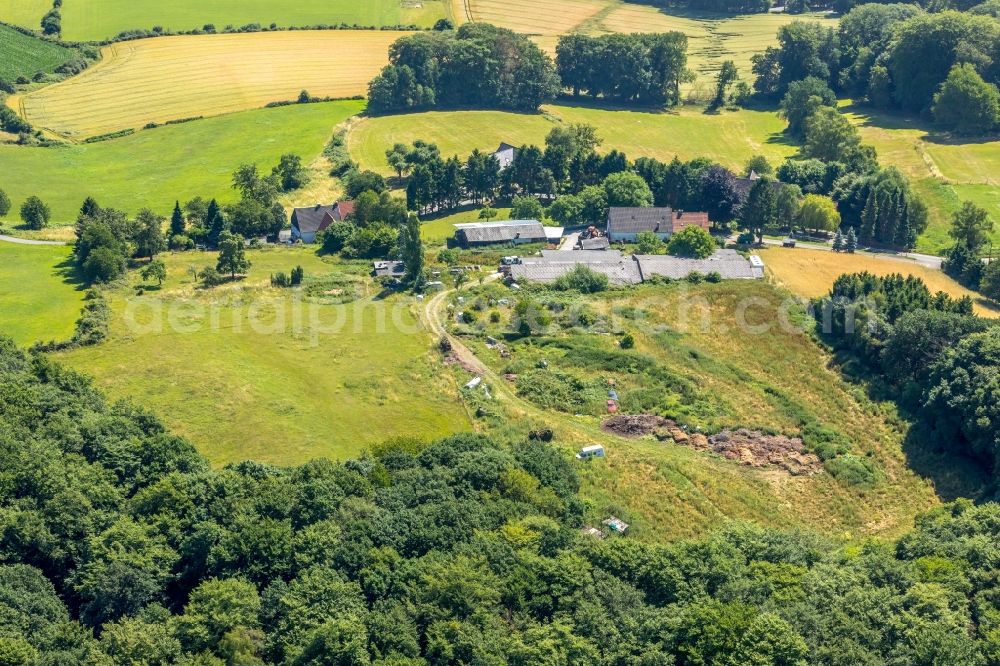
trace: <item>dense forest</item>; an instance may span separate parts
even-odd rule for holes
[[[915,4],[869,4],[856,7],[843,17],[837,30],[809,22],[795,22],[779,29],[777,45],[754,57],[755,89],[761,96],[781,99],[792,82],[813,76],[841,95],[884,108],[928,115],[945,130],[981,135],[1000,126],[1000,68],[994,57],[1000,47],[1000,27],[995,6],[984,5],[968,12],[950,11],[927,13]]]
[[[864,542],[844,547],[815,536],[733,523],[704,539],[657,545],[626,537],[595,539],[580,532],[587,510],[577,494],[579,482],[573,463],[556,445],[532,440],[502,442],[471,433],[429,443],[397,439],[345,464],[319,460],[292,469],[247,462],[213,471],[187,442],[171,434],[149,413],[125,403],[108,404],[82,377],[0,339],[0,524],[0,657],[4,664],[160,664],[515,665],[878,664],[986,664],[1000,658],[1000,603],[995,584],[1000,507],[959,502],[934,510],[896,543]]]

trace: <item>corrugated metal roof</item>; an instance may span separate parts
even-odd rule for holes
[[[622,260],[621,252],[617,250],[602,251],[598,250],[541,250],[541,257],[521,257],[522,263],[545,263],[558,262],[581,263],[616,263]]]
[[[515,240],[544,242],[546,238],[545,230],[539,221],[518,220],[493,223],[456,224],[458,237],[466,243],[501,243],[510,242]]]
[[[756,279],[762,276],[757,274],[751,262],[734,250],[718,250],[707,259],[693,259],[659,255],[637,255],[636,258],[643,280],[656,275],[680,280],[691,273],[707,274],[717,272],[725,279]]]
[[[637,263],[627,258],[613,263],[555,262],[543,262],[511,265],[511,274],[514,279],[524,279],[541,283],[551,283],[570,272],[576,266],[582,264],[595,272],[607,275],[610,285],[639,284],[642,280]]]

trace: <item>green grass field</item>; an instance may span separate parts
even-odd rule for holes
[[[431,438],[468,428],[467,417],[448,373],[442,373],[430,353],[433,342],[416,323],[411,297],[372,298],[379,292],[367,274],[368,265],[339,266],[317,257],[312,248],[296,247],[247,252],[253,265],[246,281],[209,290],[194,289],[188,270],[191,266],[200,267],[214,263],[215,253],[163,255],[170,274],[162,289],[135,296],[134,288],[139,279],[133,272],[130,285],[110,292],[114,314],[110,339],[103,344],[57,355],[69,365],[91,375],[113,397],[128,397],[157,412],[172,429],[188,437],[215,464],[250,459],[281,464],[298,463],[319,456],[342,458],[356,455],[366,446],[397,435]],[[333,292],[357,288],[360,299],[347,305],[311,304],[299,291],[270,289],[269,275],[279,270],[287,272],[298,264],[304,268],[307,282],[336,274],[343,282],[319,288],[320,299]]]
[[[0,0],[0,21],[36,30],[39,29],[41,19],[47,11],[52,8],[52,3],[47,0]]]
[[[446,4],[441,0],[424,0],[420,3],[397,0],[303,0],[292,3],[280,3],[273,0],[218,0],[207,6],[196,0],[179,0],[158,3],[145,0],[80,0],[63,7],[63,35],[66,39],[83,41],[109,38],[125,30],[158,26],[171,30],[190,30],[212,22],[219,30],[228,25],[239,26],[255,22],[267,26],[273,22],[280,26],[337,25],[379,26],[414,25],[429,27],[438,19],[446,16]]]
[[[704,156],[741,171],[747,159],[757,153],[764,154],[776,165],[797,150],[782,133],[785,123],[775,113],[747,110],[709,115],[696,108],[685,107],[669,112],[618,110],[561,105],[546,105],[541,114],[525,114],[491,111],[430,112],[363,119],[352,127],[348,140],[352,155],[363,167],[390,174],[383,152],[397,142],[409,143],[418,138],[436,142],[444,155],[466,156],[475,148],[492,152],[502,140],[517,145],[532,143],[542,146],[546,135],[557,123],[586,123],[595,126],[603,141],[602,150],[620,149],[633,159],[643,156],[669,160],[676,155],[683,159]]]
[[[71,248],[63,246],[34,246],[0,242],[0,334],[11,337],[19,344],[28,346],[34,342],[65,339],[71,336],[83,302],[83,290],[74,273],[70,258]]]
[[[198,195],[230,201],[236,197],[230,186],[232,172],[241,163],[254,162],[269,170],[283,153],[297,153],[308,163],[322,151],[335,126],[360,110],[364,103],[345,101],[256,110],[145,130],[126,137],[97,143],[48,148],[0,145],[0,170],[2,186],[14,203],[7,219],[14,221],[21,202],[29,195],[38,195],[52,207],[54,225],[72,223],[84,198],[92,195],[103,205],[134,211],[147,206],[166,215],[176,199],[184,200]]]
[[[878,113],[866,108],[849,106],[845,110],[850,118],[858,125],[864,141],[874,146],[882,164],[895,166],[910,178],[915,188],[930,207],[930,226],[918,241],[917,250],[940,254],[954,242],[947,235],[952,213],[960,207],[962,201],[970,200],[989,211],[995,221],[1000,219],[1000,140],[966,140],[941,134],[924,121],[903,116]],[[996,225],[992,238],[995,244],[1000,246],[1000,225]]]
[[[39,71],[50,72],[71,58],[73,54],[71,50],[41,39],[30,37],[6,26],[0,24],[0,78],[11,81],[22,75],[30,77]]]

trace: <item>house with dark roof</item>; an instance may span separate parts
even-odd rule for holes
[[[736,188],[745,199],[748,196],[750,191],[756,183],[761,178],[755,171],[751,170],[750,174],[746,177],[735,179]],[[771,182],[772,189],[776,192],[784,187],[785,184],[773,178]]]
[[[455,224],[456,230],[455,241],[463,247],[471,247],[502,244],[520,244],[540,242],[544,243],[547,239],[546,231],[541,223],[536,220],[510,220],[508,221],[483,222]]]
[[[605,236],[612,242],[635,242],[637,234],[643,232],[651,232],[657,235],[661,240],[666,240],[672,234],[672,210],[668,207],[611,207],[608,212]]]
[[[492,153],[492,157],[498,162],[501,171],[508,167],[513,161],[516,154],[516,147],[502,141],[497,150]]]
[[[291,237],[292,241],[300,240],[304,243],[311,243],[315,242],[316,235],[335,222],[345,221],[354,211],[354,201],[344,201],[328,205],[317,204],[313,207],[295,208],[292,213],[291,219],[292,233]]]

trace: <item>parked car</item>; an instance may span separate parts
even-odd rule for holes
[[[782,246],[788,248],[792,248],[796,247],[796,240],[793,238],[785,238],[782,242]]]

